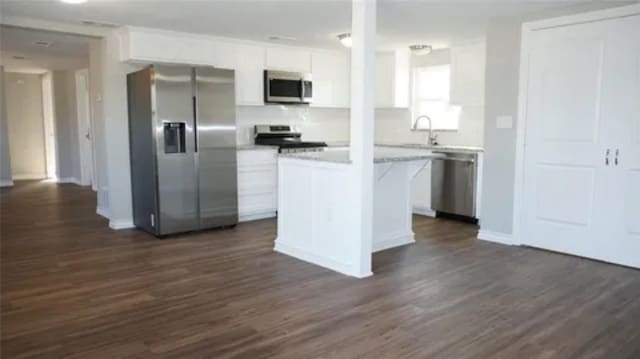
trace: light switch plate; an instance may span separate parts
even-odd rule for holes
[[[511,116],[497,116],[496,119],[496,128],[501,129],[508,129],[513,128],[513,117]]]

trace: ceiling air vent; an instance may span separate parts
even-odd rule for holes
[[[275,35],[271,35],[266,38],[271,41],[296,41],[297,39],[297,38],[289,36]]]
[[[25,58],[24,56],[16,55],[12,56],[13,59],[20,60],[24,60]]]
[[[33,45],[43,47],[50,47],[52,44],[52,42],[42,40],[38,40],[38,41],[33,42]]]
[[[119,26],[118,24],[114,23],[106,22],[102,21],[92,20],[85,19],[80,21],[83,25],[98,27],[109,28],[115,28]]]

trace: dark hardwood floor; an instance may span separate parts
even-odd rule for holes
[[[474,240],[478,228],[469,224],[415,217],[416,244],[375,254],[373,277],[361,280],[346,277],[271,251],[277,226],[273,219],[241,224],[230,230],[194,234],[160,241],[136,230],[112,231],[105,220],[95,214],[94,193],[76,186],[27,182],[1,191],[1,305],[1,358],[361,358],[640,358],[640,271],[522,247],[510,247]]]

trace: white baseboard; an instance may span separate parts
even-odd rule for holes
[[[133,220],[125,219],[127,220],[110,220],[109,225],[110,228],[116,230],[126,229],[135,228],[135,226],[133,222]]]
[[[46,179],[46,174],[44,173],[35,173],[33,174],[16,174],[12,175],[12,179],[15,180],[41,180]]]
[[[55,181],[58,183],[70,183],[82,186],[81,182],[76,178],[72,177],[67,177],[65,178],[59,178]]]
[[[293,257],[306,262],[310,263],[350,276],[358,278],[365,278],[374,274],[372,272],[366,273],[359,273],[355,272],[350,265],[339,262],[326,257],[319,256],[317,255],[284,243],[276,238],[274,250],[277,252]]]
[[[0,183],[0,187],[10,187],[14,186],[14,182],[11,180],[1,180]]]
[[[98,206],[96,209],[96,213],[101,216],[107,219],[110,219],[109,212],[108,208],[100,207]]]
[[[517,245],[514,240],[511,234],[508,234],[486,230],[481,229],[479,232],[477,237],[478,239],[493,242],[508,245]]]
[[[372,252],[377,252],[392,248],[410,244],[415,243],[414,234],[412,233],[410,234],[406,234],[398,236],[376,243],[374,238],[374,242],[372,246]]]
[[[255,213],[239,214],[239,222],[245,222],[259,220],[269,218],[273,218],[277,216],[276,212],[274,211],[271,211],[267,212],[259,212]]]
[[[413,213],[416,214],[429,217],[436,217],[436,212],[430,208],[417,206],[413,206]]]

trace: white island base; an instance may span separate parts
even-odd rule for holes
[[[357,261],[360,255],[358,239],[353,235],[356,212],[350,205],[353,192],[349,171],[353,170],[345,154],[336,150],[312,154],[293,154],[280,157],[278,161],[278,225],[275,251],[355,277],[366,277],[373,273],[360,273]],[[409,244],[415,242],[412,224],[411,179],[435,156],[429,152],[377,151],[374,163],[373,230],[372,248],[374,252]]]

